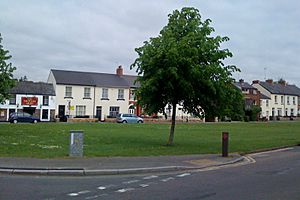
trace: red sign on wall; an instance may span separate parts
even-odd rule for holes
[[[38,98],[36,97],[22,97],[21,100],[21,104],[24,105],[31,105],[29,106],[34,105],[38,105]]]

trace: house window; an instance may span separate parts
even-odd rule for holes
[[[288,116],[288,108],[286,108],[285,111],[285,116]]]
[[[130,100],[134,100],[135,98],[135,91],[134,90],[130,90]]]
[[[284,98],[285,97],[281,96],[281,104],[284,104]]]
[[[297,98],[293,97],[293,105],[296,105],[296,99]]]
[[[118,92],[118,100],[124,100],[124,89],[119,89]]]
[[[275,96],[275,104],[277,104],[278,103],[277,96]]]
[[[287,104],[290,105],[290,99],[288,95],[287,98]]]
[[[86,114],[86,106],[78,105],[80,106],[76,106],[76,116],[85,116]]]
[[[269,105],[269,100],[266,100],[266,107],[270,106]]]
[[[119,107],[111,106],[109,112],[109,116],[112,117],[116,117],[119,113]]]
[[[242,92],[245,94],[249,94],[249,90],[245,88],[242,88]]]
[[[48,106],[49,104],[49,96],[43,96],[43,104],[44,106]]]
[[[84,90],[84,98],[91,98],[91,88],[89,87],[85,87]]]
[[[16,95],[11,95],[9,100],[9,104],[12,105],[16,105]]]
[[[293,116],[294,116],[294,109],[291,109],[291,111],[290,115]]]
[[[72,87],[68,86],[66,86],[65,91],[65,97],[72,97]]]
[[[102,99],[107,99],[108,101],[108,89],[106,88],[102,88]]]

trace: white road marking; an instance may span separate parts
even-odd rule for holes
[[[279,149],[270,151],[262,152],[258,153],[250,154],[251,156],[255,156],[263,154],[273,153],[285,151],[292,150],[295,148],[289,147],[287,148]]]
[[[139,182],[139,180],[130,180],[132,181],[123,182],[123,184],[129,184]]]
[[[88,190],[86,190],[78,192],[78,194],[84,194],[92,192]]]
[[[139,186],[144,188],[150,186],[147,184],[139,184],[141,185]]]
[[[120,189],[115,192],[117,192],[122,193],[134,190],[134,188],[123,188],[125,189]]]
[[[269,157],[271,155],[265,154],[262,154],[258,155],[254,155],[257,157]]]
[[[210,171],[219,169],[228,168],[240,166],[256,163],[256,160],[249,156],[243,156],[244,161],[231,164],[222,165],[218,166],[208,167],[201,169],[196,170],[197,172]]]
[[[162,182],[166,182],[174,179],[173,177],[168,177],[170,178],[162,179],[161,180]]]
[[[72,196],[72,197],[80,195],[77,193],[69,193],[68,196]]]
[[[86,197],[85,199],[89,200],[90,199],[95,199],[102,196],[106,196],[109,195],[105,193],[103,194],[97,195]]]
[[[183,177],[191,175],[190,173],[186,173],[182,174],[176,176],[178,177]]]
[[[147,180],[151,179],[158,178],[158,176],[152,175],[153,176],[144,177],[143,179]]]
[[[95,199],[99,197],[99,195],[93,195],[95,196],[86,197],[85,199],[89,200],[90,199]]]
[[[110,184],[112,185],[101,186],[97,187],[97,189],[102,190],[108,189],[109,188],[114,186],[116,185]]]
[[[245,160],[246,158],[247,162],[252,163],[256,163],[256,160],[249,156],[243,156]],[[243,163],[241,163],[242,166],[242,164],[244,165],[249,163],[247,163],[243,164]],[[239,164],[238,162],[237,164]]]

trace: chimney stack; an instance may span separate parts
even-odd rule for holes
[[[287,82],[285,80],[281,79],[277,82],[280,84],[284,86],[288,85],[287,84]]]
[[[273,79],[267,79],[266,82],[270,84],[273,84]]]
[[[253,79],[252,84],[259,84],[261,82],[258,80],[254,80]]]
[[[121,65],[119,66],[118,67],[116,71],[116,73],[118,76],[122,76],[123,74],[123,69]]]
[[[244,83],[244,81],[245,80],[241,79],[240,78],[239,83]]]

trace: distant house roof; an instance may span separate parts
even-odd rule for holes
[[[297,86],[293,85],[275,83],[263,82],[258,83],[272,94],[276,94],[291,95],[300,96],[300,90]]]
[[[235,82],[234,85],[239,88],[242,89],[257,89],[249,84],[250,83],[245,82]]]
[[[52,84],[41,82],[23,81],[19,82],[17,82],[16,86],[10,90],[10,93],[13,94],[23,94],[40,95],[44,95],[55,96],[55,92]]]
[[[119,87],[124,88],[135,87],[139,87],[139,84],[134,83],[137,77],[138,76],[125,75],[121,75],[121,76],[114,74],[101,73],[91,72],[69,71],[63,70],[56,70],[52,69],[53,76],[54,76],[57,84],[72,85],[98,86],[105,87]]]

